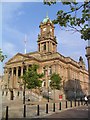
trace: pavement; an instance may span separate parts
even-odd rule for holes
[[[61,108],[61,110],[59,110],[59,102],[61,101],[56,101],[55,106],[55,112],[53,112],[53,101],[50,101],[49,103],[45,101],[37,102],[26,102],[26,118],[23,118],[23,114],[24,108],[23,101],[18,99],[14,100],[8,100],[4,98],[2,102],[2,107],[3,105],[2,111],[2,115],[4,119],[6,116],[6,106],[10,106],[8,108],[8,117],[11,118],[18,120],[18,119],[22,120],[26,119],[25,120],[37,118],[37,119],[41,118],[39,119],[45,118],[43,119],[58,118],[78,118],[76,117],[83,118],[88,118],[89,116],[89,109],[90,107],[86,106],[83,105],[83,106],[80,105],[79,107],[77,102],[77,106],[76,108],[74,102],[72,103],[72,107],[70,106],[70,102],[68,102],[67,107],[66,109],[66,101],[62,101]],[[40,108],[39,116],[37,116],[37,107],[38,103]],[[48,103],[48,115],[46,112],[46,103]]]

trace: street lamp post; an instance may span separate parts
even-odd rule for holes
[[[46,76],[46,83],[48,94],[48,103],[49,101],[49,88],[48,75],[48,69],[45,69],[46,73],[45,72]]]
[[[48,87],[48,103],[49,101],[49,85]]]
[[[24,81],[24,85],[23,94],[23,104],[25,104],[25,90],[26,86]],[[23,60],[22,65],[23,63],[23,69],[25,64]]]
[[[25,85],[24,83],[24,87],[23,96],[23,104],[25,104]]]

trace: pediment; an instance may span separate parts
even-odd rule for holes
[[[24,55],[20,53],[17,54],[10,59],[7,63],[11,63],[21,61],[24,59]]]

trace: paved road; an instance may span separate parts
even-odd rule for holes
[[[80,120],[84,119],[82,120],[90,120],[90,108],[89,110],[90,107],[86,106],[80,106],[82,107],[78,107],[71,109],[70,109],[60,112],[58,112],[49,116],[48,116],[44,118],[83,118]],[[59,119],[62,120],[63,120],[63,119]],[[85,119],[86,118],[88,119]],[[68,119],[65,119],[66,120]]]

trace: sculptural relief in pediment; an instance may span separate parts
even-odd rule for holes
[[[18,54],[16,55],[7,62],[11,63],[14,62],[21,61],[25,58],[23,57],[25,56]]]

